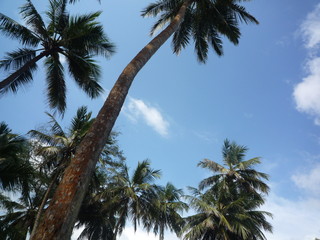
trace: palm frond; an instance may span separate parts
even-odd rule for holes
[[[46,145],[53,145],[53,147],[56,143],[55,138],[50,135],[40,131],[34,130],[30,130],[28,133],[31,137],[37,139],[37,141],[43,142]]]
[[[69,71],[69,72],[73,77],[80,88],[84,90],[88,95],[89,97],[94,98],[98,97],[103,91],[103,88],[99,85],[98,80],[100,76],[100,67],[94,61],[90,56],[83,56],[81,57],[77,55],[70,52],[66,56],[68,61]]]
[[[60,36],[63,34],[63,30],[67,27],[69,19],[69,15],[66,11],[67,0],[52,0],[48,2],[50,3],[49,10],[45,12],[50,21],[48,25],[47,30],[49,35],[54,37],[55,39],[59,34]]]
[[[186,12],[184,20],[180,26],[179,26],[178,30],[174,33],[173,38],[172,44],[174,53],[179,54],[182,49],[183,49],[189,44],[191,31],[192,21],[192,16],[191,11],[189,8]]]
[[[24,70],[24,71],[14,78],[12,82],[8,85],[0,90],[0,95],[8,92],[11,91],[14,93],[16,93],[21,86],[25,86],[29,84],[33,79],[33,73],[36,69],[37,71],[37,65],[35,62],[33,63],[28,62],[23,66]],[[14,74],[14,73],[10,75],[10,76]],[[17,72],[19,71],[18,69]]]
[[[92,122],[91,119],[92,112],[88,112],[87,107],[85,106],[81,106],[83,107],[78,108],[76,115],[71,121],[71,122],[70,132],[77,132],[77,134],[83,135],[88,129],[91,125]]]
[[[43,41],[49,37],[46,30],[46,27],[40,15],[35,8],[31,1],[32,0],[27,0],[27,3],[20,8],[20,13],[28,26],[30,26],[35,33],[39,34]]]
[[[8,55],[2,60],[0,60],[0,68],[2,68],[6,71],[8,71],[12,69],[14,70],[18,70],[20,68],[36,56],[36,50],[25,48],[18,48],[20,49],[11,52],[5,53]]]
[[[253,16],[249,13],[248,13],[244,7],[237,4],[231,4],[231,6],[230,6],[234,12],[237,16],[239,20],[245,22],[246,24],[251,23],[259,24],[259,21]]]
[[[47,68],[47,79],[48,91],[47,89],[48,95],[48,102],[51,108],[57,109],[61,114],[63,114],[66,108],[66,88],[64,76],[63,71],[64,73],[63,67],[59,59],[58,53],[54,54],[56,55],[52,55],[46,59],[45,64]]]
[[[0,14],[0,31],[4,33],[7,36],[13,39],[16,39],[23,44],[35,47],[36,46],[40,43],[40,39],[35,36],[32,31],[10,18],[5,15],[1,13]]]
[[[45,113],[48,115],[50,119],[49,123],[51,127],[50,130],[51,133],[56,136],[66,137],[66,135],[62,127],[57,120],[53,115],[47,112]]]

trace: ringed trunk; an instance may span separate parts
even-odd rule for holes
[[[57,188],[48,208],[45,211],[43,220],[36,230],[35,234],[31,240],[41,240],[45,239],[56,240],[69,240],[83,199],[88,187],[89,181],[95,168],[96,163],[117,118],[120,112],[131,85],[136,75],[154,54],[178,28],[184,18],[186,10],[193,0],[188,0],[182,4],[179,11],[171,23],[139,52],[125,68],[117,80],[103,106],[100,110],[93,124],[79,146],[70,164],[67,168],[61,181]]]

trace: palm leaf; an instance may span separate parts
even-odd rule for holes
[[[40,15],[35,8],[31,1],[32,0],[27,0],[27,3],[20,8],[20,13],[28,26],[30,26],[35,33],[37,33],[42,40],[48,39],[48,33],[47,33],[45,25]]]
[[[50,131],[53,135],[58,136],[65,137],[66,139],[66,135],[64,131],[63,130],[62,126],[61,126],[53,115],[47,112],[45,113],[49,116],[50,120],[49,123],[51,127]]]
[[[70,52],[66,55],[68,63],[69,68],[69,72],[73,77],[80,88],[84,90],[89,96],[89,97],[94,98],[98,97],[103,91],[103,88],[98,84],[98,80],[100,75],[100,68],[93,60],[90,56],[83,56],[81,57],[77,55]]]
[[[28,62],[23,67],[25,68],[23,72],[15,78],[14,79],[9,85],[1,89],[0,90],[0,95],[8,92],[11,91],[14,93],[16,93],[21,86],[25,86],[30,83],[33,79],[33,73],[37,68],[37,64]],[[15,63],[18,64],[19,61]],[[5,63],[4,63],[5,65],[7,64]]]
[[[40,43],[40,39],[37,38],[32,31],[10,18],[5,15],[1,13],[0,14],[0,31],[1,31],[7,36],[11,38],[16,39],[25,45],[29,45],[34,47],[38,45]]]
[[[64,113],[64,112],[66,108],[66,88],[63,71],[63,67],[59,59],[58,53],[52,55],[46,59],[45,64],[47,68],[47,73],[48,97],[48,101],[51,108],[53,108],[57,109],[60,113]]]
[[[48,2],[50,3],[49,10],[45,12],[50,21],[47,28],[48,29],[48,33],[50,36],[54,36],[54,38],[55,38],[57,34],[62,35],[64,29],[68,26],[69,16],[66,10],[67,1],[65,0],[52,0]]]
[[[0,68],[2,68],[6,71],[12,69],[16,70],[20,68],[36,56],[36,51],[32,49],[24,48],[19,48],[18,50],[7,53],[7,55],[4,59],[0,61]]]

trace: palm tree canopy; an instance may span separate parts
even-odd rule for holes
[[[198,189],[190,188],[194,195],[186,197],[190,201],[190,205],[196,212],[196,214],[186,218],[186,224],[183,230],[183,239],[190,240],[196,239],[209,240],[223,240],[227,239],[238,240],[266,240],[266,239],[262,230],[272,232],[272,227],[266,218],[267,216],[271,217],[272,215],[268,212],[257,210],[261,204],[260,200],[256,201],[245,196],[239,197],[231,201],[222,200],[219,195],[222,192],[209,192],[201,193]]]
[[[222,240],[226,239],[245,240],[250,240],[254,239],[261,240],[266,240],[263,230],[272,232],[272,227],[267,220],[267,216],[272,217],[270,213],[258,209],[265,203],[264,197],[269,191],[268,185],[262,180],[268,180],[268,176],[264,173],[257,171],[253,168],[260,163],[260,158],[253,158],[248,160],[244,160],[248,148],[225,139],[222,150],[223,162],[223,166],[206,158],[197,165],[211,171],[215,174],[205,179],[200,182],[199,188],[189,188],[192,192],[192,196],[188,196],[188,200],[197,213],[187,218],[187,224],[184,229],[184,239]]]
[[[150,220],[150,210],[153,206],[153,201],[156,199],[158,186],[153,183],[156,179],[160,178],[161,174],[160,170],[155,170],[151,168],[149,160],[145,160],[138,163],[131,176],[130,176],[128,167],[124,165],[120,171],[116,172],[110,186],[105,193],[106,198],[113,199],[116,204],[115,208],[117,212],[117,222],[115,226],[115,237],[122,232],[126,224],[127,219],[131,218],[135,229],[136,229],[141,220],[143,223]]]
[[[0,13],[0,31],[5,35],[20,42],[24,47],[6,54],[8,55],[0,62],[0,66],[3,70],[12,72],[7,78],[0,83],[0,93],[3,94],[9,91],[17,92],[18,88],[32,81],[33,77],[33,73],[37,68],[37,61],[43,58],[46,69],[47,91],[49,106],[63,113],[66,108],[66,94],[65,71],[61,58],[64,57],[67,63],[69,73],[75,81],[78,86],[91,98],[96,98],[103,90],[98,82],[100,75],[100,68],[93,59],[96,54],[105,57],[109,57],[114,51],[114,46],[108,39],[104,32],[101,24],[96,21],[102,12],[97,12],[76,16],[70,16],[66,10],[67,0],[49,0],[50,5],[46,15],[49,20],[47,26],[30,0],[27,0],[27,3],[21,7],[20,13],[27,26],[24,26],[5,15]]]
[[[261,163],[260,158],[256,157],[248,160],[244,160],[245,155],[248,149],[244,146],[237,145],[235,142],[230,142],[229,140],[225,140],[222,150],[223,162],[225,164],[221,165],[208,159],[205,159],[198,164],[198,166],[208,169],[214,173],[214,175],[205,179],[200,182],[199,187],[202,190],[208,187],[214,189],[222,187],[227,191],[229,187],[231,182],[235,182],[239,185],[236,187],[251,193],[261,195],[257,192],[261,192],[267,194],[269,191],[269,186],[262,180],[268,180],[268,175],[264,173],[258,171],[253,168],[257,165]]]
[[[222,36],[226,36],[233,44],[238,44],[241,35],[239,27],[240,22],[258,24],[257,19],[252,16],[241,4],[243,0],[189,0],[190,4],[184,16],[184,20],[180,25],[177,31],[174,33],[172,43],[173,51],[177,54],[190,43],[191,39],[193,39],[195,46],[195,51],[200,62],[206,62],[210,45],[219,56],[223,54]],[[151,4],[142,11],[142,16],[159,16],[159,18],[151,30],[151,34],[171,21],[176,15],[185,0],[161,0]]]
[[[182,189],[177,189],[172,183],[168,183],[163,187],[159,187],[157,190],[157,197],[154,202],[154,206],[150,210],[151,214],[150,215],[150,220],[144,223],[144,227],[149,231],[152,229],[155,234],[159,234],[159,239],[162,240],[164,239],[164,233],[165,229],[169,229],[170,231],[174,231],[178,236],[184,224],[184,221],[181,215],[183,212],[188,210],[188,206],[185,202],[181,201],[183,194]]]
[[[30,147],[26,139],[18,135],[13,133],[6,123],[0,121],[0,188],[6,190],[10,190],[19,189],[23,192],[28,189],[28,184],[30,180],[33,176],[34,172],[29,161],[29,153]]]

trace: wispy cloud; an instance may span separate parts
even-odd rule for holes
[[[320,125],[320,61],[319,53],[320,41],[320,4],[318,4],[312,12],[308,14],[304,21],[301,25],[299,31],[304,41],[304,45],[307,51],[309,56],[306,62],[305,67],[307,76],[303,78],[301,82],[295,86],[293,94],[294,99],[296,103],[297,110],[308,114],[315,118],[315,124]]]
[[[279,196],[275,194],[271,194],[267,199],[266,204],[262,208],[266,211],[273,213],[273,219],[269,220],[273,227],[273,234],[266,233],[267,240],[314,240],[317,236],[319,239],[320,233],[320,220],[319,215],[320,207],[320,203],[319,199],[315,198],[308,198],[300,199],[296,201],[284,198]]]
[[[314,167],[311,171],[302,173],[299,173],[292,176],[292,179],[297,186],[299,188],[306,191],[307,193],[311,194],[316,197],[320,197],[320,187],[319,189],[320,183],[320,164],[319,164],[315,166]]]
[[[285,186],[280,183],[270,183],[271,189],[271,193],[268,197],[266,203],[262,208],[267,211],[273,213],[273,217],[270,221],[274,228],[273,234],[266,234],[268,240],[313,240],[320,237],[320,220],[319,216],[320,208],[320,189],[319,191],[320,179],[319,175],[320,169],[320,163],[316,163],[315,160],[319,161],[319,156],[306,154],[305,158],[306,170],[297,169],[297,173],[293,174],[290,179],[293,183],[293,187],[291,190],[295,193],[296,197],[294,198],[281,197],[279,193],[283,192],[281,188],[288,188],[288,182]]]
[[[305,43],[305,47],[308,49],[314,50],[314,49],[319,47],[320,45],[320,4],[318,4],[313,11],[309,13],[303,23],[301,24],[300,29],[303,39]]]
[[[159,109],[155,107],[150,105],[139,99],[136,99],[131,97],[130,99],[129,97],[129,103],[128,103],[124,112],[127,117],[133,121],[136,122],[141,119],[149,126],[153,128],[156,132],[160,134],[161,136],[166,137],[169,135],[169,128],[170,124],[169,123],[162,114]]]

